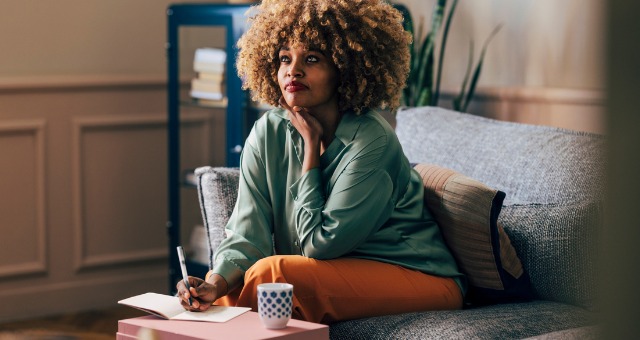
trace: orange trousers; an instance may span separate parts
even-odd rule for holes
[[[343,258],[331,260],[317,260],[295,255],[278,255],[265,258],[257,262],[245,273],[244,285],[231,291],[228,295],[217,300],[216,305],[251,307],[257,313],[257,285],[262,283],[279,282],[291,283],[294,287],[293,318],[319,323],[330,324],[338,321],[368,317],[419,311],[460,309],[463,303],[463,299],[460,289],[453,279],[433,276],[396,265],[371,260],[351,258]]]

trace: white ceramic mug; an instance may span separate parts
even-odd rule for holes
[[[292,312],[293,292],[293,285],[286,283],[265,283],[257,285],[258,301],[258,310],[260,318],[266,328],[271,329],[278,329],[285,328],[291,317]]]

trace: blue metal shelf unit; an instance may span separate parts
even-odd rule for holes
[[[226,45],[225,49],[227,55],[225,83],[227,101],[226,112],[226,166],[238,166],[241,150],[248,131],[248,127],[255,119],[255,114],[247,105],[248,96],[241,88],[241,82],[235,69],[236,43],[246,28],[246,21],[245,12],[249,9],[250,5],[214,4],[172,4],[167,9],[167,18],[168,40],[166,46],[168,69],[168,220],[166,225],[169,239],[169,291],[174,292],[176,283],[181,277],[176,247],[180,244],[180,231],[181,205],[180,192],[182,171],[180,164],[180,92],[179,29],[183,26],[220,26],[226,29]],[[201,275],[206,268],[200,268],[192,264],[190,269],[190,274]]]

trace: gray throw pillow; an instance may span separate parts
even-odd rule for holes
[[[499,221],[509,236],[513,245],[517,250],[524,267],[529,275],[534,293],[538,298],[572,304],[592,309],[597,305],[598,279],[597,261],[599,257],[602,209],[602,202],[576,202],[572,203],[512,205],[503,206]]]

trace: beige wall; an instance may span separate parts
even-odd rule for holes
[[[0,17],[0,208],[0,321],[112,305],[121,298],[144,291],[167,291],[166,250],[166,111],[165,78],[166,6],[173,1],[153,0],[3,0]],[[602,20],[599,0],[550,1],[462,0],[453,25],[443,84],[448,96],[460,85],[468,36],[480,43],[497,22],[505,22],[505,27],[492,43],[480,84],[477,100],[470,108],[473,113],[529,123],[553,125],[588,131],[603,131],[602,116]],[[183,167],[223,164],[224,120],[220,111],[191,110],[184,113]],[[195,47],[222,44],[219,32],[193,28],[181,32],[184,75],[189,75],[189,59]],[[200,218],[193,190],[184,188],[183,224],[189,227],[198,223]],[[405,0],[414,13],[429,14],[433,1]],[[184,229],[183,240],[188,240],[189,228]]]
[[[604,88],[605,29],[603,0],[521,0],[517,1],[501,0],[461,0],[458,4],[449,33],[446,54],[444,86],[458,88],[463,79],[469,53],[469,41],[474,40],[476,60],[485,40],[498,24],[505,25],[491,43],[487,53],[480,85],[491,87],[536,87],[599,90]],[[430,12],[436,0],[396,0],[404,4],[412,11],[415,22],[422,20],[431,23]]]
[[[501,0],[475,0],[470,1],[459,1],[451,26],[446,50],[442,86],[447,94],[441,103],[442,106],[450,106],[451,94],[458,92],[463,80],[469,54],[469,41],[473,39],[475,46],[475,61],[479,57],[481,46],[494,28],[500,24],[504,25],[489,46],[478,87],[476,100],[469,108],[470,112],[495,118],[535,124],[549,125],[584,131],[605,132],[604,111],[604,76],[605,44],[604,0],[523,0],[519,1]],[[415,21],[431,22],[430,12],[436,0],[396,0],[409,8]]]
[[[0,57],[0,76],[82,75],[97,74],[164,75],[166,69],[164,48],[166,39],[166,8],[170,3],[193,2],[223,2],[219,1],[122,0],[62,0],[50,1],[28,0],[3,0],[0,15],[0,40],[4,47]]]

